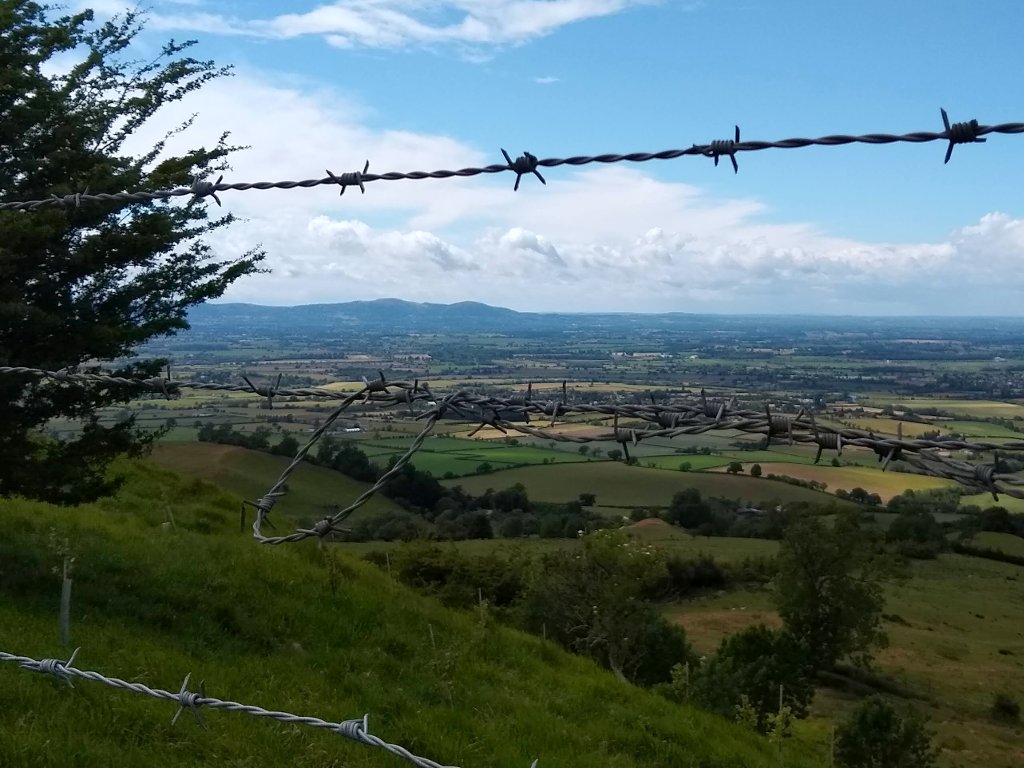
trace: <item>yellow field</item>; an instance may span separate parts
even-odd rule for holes
[[[903,437],[915,438],[929,431],[934,431],[937,427],[936,425],[913,422],[903,422],[893,419],[881,417],[870,417],[866,418],[859,418],[853,421],[855,428],[869,431],[881,434],[895,436],[901,423]]]
[[[785,463],[760,463],[763,475],[774,474],[785,475],[802,480],[823,482],[827,484],[827,492],[833,493],[838,489],[851,490],[857,486],[871,493],[877,493],[884,503],[908,489],[919,490],[947,487],[953,484],[951,481],[924,476],[889,471],[883,472],[879,469],[868,467],[817,465]],[[725,467],[708,470],[712,472],[724,472]],[[743,467],[748,473],[751,464],[747,463]]]
[[[957,414],[963,414],[969,417],[992,417],[1013,418],[1017,416],[1024,417],[1024,404],[1011,402],[980,400],[944,399],[932,398],[917,398],[897,401],[893,406],[898,409],[905,408],[917,409],[928,408],[935,408]]]

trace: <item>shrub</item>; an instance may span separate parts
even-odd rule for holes
[[[698,705],[727,717],[736,717],[741,710],[749,716],[751,725],[761,732],[767,732],[771,724],[771,715],[778,712],[781,704],[797,717],[805,717],[814,693],[813,671],[800,645],[785,631],[774,631],[760,625],[725,638],[714,655],[703,664],[693,677],[691,697]]]
[[[932,748],[930,734],[922,717],[912,712],[903,717],[891,704],[878,697],[872,697],[859,706],[850,717],[836,731],[836,757],[838,764],[847,768],[931,768],[936,765],[937,750]]]
[[[1006,693],[998,693],[994,697],[991,709],[991,715],[993,719],[1003,722],[1010,723],[1016,723],[1020,721],[1020,716],[1021,708],[1019,703],[1010,695]]]

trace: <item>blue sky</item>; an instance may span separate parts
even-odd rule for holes
[[[142,46],[154,46],[167,37],[199,39],[199,55],[235,65],[237,76],[169,109],[153,133],[175,118],[199,111],[192,145],[226,128],[252,149],[237,157],[230,179],[308,178],[353,169],[369,157],[372,171],[431,169],[500,162],[500,147],[543,157],[666,149],[729,137],[736,122],[750,140],[846,133],[941,130],[940,105],[956,120],[1024,121],[1024,81],[1018,76],[1024,5],[1018,2],[817,2],[734,0],[635,2],[628,0],[377,0],[269,2],[183,0],[155,4]],[[228,299],[284,304],[395,296],[420,301],[479,300],[520,309],[895,314],[1023,314],[1024,282],[1015,278],[1024,252],[1024,136],[994,136],[986,144],[959,146],[945,167],[943,143],[777,150],[739,155],[740,173],[702,158],[545,171],[548,187],[531,178],[514,194],[511,178],[373,183],[365,196],[331,190],[224,194],[225,206],[249,219],[216,244],[228,252],[263,242],[274,275],[249,278],[231,290]],[[124,4],[106,1],[83,4],[108,14]]]

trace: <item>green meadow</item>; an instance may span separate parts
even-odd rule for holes
[[[386,573],[333,546],[323,551],[312,542],[274,547],[259,545],[236,529],[236,498],[210,485],[147,465],[131,465],[129,481],[115,498],[70,509],[16,500],[0,502],[0,650],[36,658],[68,658],[56,635],[63,545],[74,556],[70,643],[81,648],[74,666],[177,692],[186,674],[210,696],[333,721],[369,716],[370,733],[449,766],[528,766],[532,760],[558,767],[683,765],[710,768],[766,768],[779,764],[768,741],[737,725],[623,683],[588,660],[567,654],[544,640],[496,624],[483,614],[448,610],[392,581]],[[173,727],[174,705],[78,679],[73,688],[8,663],[0,663],[0,754],[4,768],[75,766],[352,766],[397,766],[395,758],[330,732],[205,708],[201,728],[187,712]],[[820,766],[824,747],[798,739],[786,747],[787,766]],[[152,500],[165,499],[176,525],[166,526],[166,510]]]

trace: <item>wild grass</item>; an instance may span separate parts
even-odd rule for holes
[[[51,539],[66,540],[74,555],[71,642],[82,647],[75,665],[175,691],[189,671],[213,696],[337,720],[369,715],[370,732],[451,766],[527,765],[533,759],[559,767],[682,765],[729,768],[775,766],[778,760],[766,741],[743,728],[622,683],[585,659],[566,654],[548,642],[486,621],[478,614],[453,612],[398,585],[384,572],[335,549],[319,550],[314,543],[275,547],[257,545],[235,528],[235,502],[230,494],[151,466],[134,466],[125,489],[111,501],[68,509],[16,500],[0,502],[0,648],[38,658],[67,656],[57,643],[56,617],[61,582],[52,569],[60,563]],[[175,706],[79,680],[73,688],[4,663],[0,667],[0,763],[6,768],[85,766],[379,766],[400,764],[393,758],[330,733],[223,712],[204,711],[205,729],[185,717],[171,727]],[[787,766],[816,766],[821,758],[800,742],[787,746]],[[159,498],[166,498],[176,526],[168,526]]]
[[[922,698],[914,703],[931,718],[937,732],[936,743],[945,747],[939,765],[983,768],[1021,765],[1020,730],[993,722],[988,712],[996,692],[1024,692],[1024,568],[998,562],[952,554],[930,561],[914,561],[907,579],[891,583],[886,589],[885,628],[889,636],[889,647],[877,653],[876,669],[906,683]],[[699,650],[710,651],[727,634],[757,623],[779,624],[768,590],[740,590],[707,597],[669,609],[669,614],[683,626]],[[811,713],[819,719],[803,725],[803,733],[828,732],[822,718],[843,717],[858,700],[849,695],[821,690]]]

